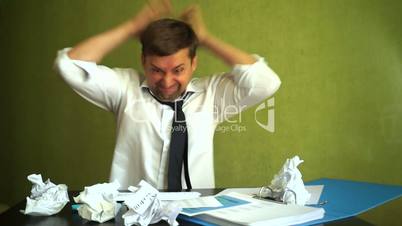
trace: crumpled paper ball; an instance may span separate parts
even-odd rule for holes
[[[83,204],[78,208],[78,214],[83,218],[88,220],[97,222],[102,223],[114,218],[119,210],[120,205],[115,201],[115,198],[118,194],[118,189],[120,185],[118,181],[115,181],[111,183],[96,184],[92,186],[86,187],[84,189],[78,196],[74,197],[74,202]]]
[[[309,199],[311,195],[305,188],[302,178],[302,175],[297,166],[303,162],[299,157],[300,156],[296,156],[290,159],[287,159],[281,170],[274,177],[269,187],[273,190],[273,194],[270,195],[274,198],[282,200],[284,203],[291,204],[305,205]]]
[[[142,180],[138,186],[139,188],[135,192],[134,196],[124,202],[124,204],[128,207],[128,211],[122,216],[124,220],[124,226],[139,225],[144,226],[155,223],[159,222],[161,220],[167,221],[169,225],[173,226],[177,226],[176,218],[182,209],[173,202],[166,201],[161,201],[158,197],[158,191],[148,183]]]
[[[41,174],[30,174],[27,178],[32,184],[31,195],[25,199],[27,200],[25,211],[22,213],[35,216],[49,216],[60,212],[69,200],[67,189],[67,185],[63,184],[56,185],[50,181],[50,178],[45,182],[43,182]]]

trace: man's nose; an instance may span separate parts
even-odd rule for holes
[[[162,81],[162,86],[165,88],[171,87],[174,83],[174,79],[173,79],[172,75],[171,75],[167,73],[163,78]]]

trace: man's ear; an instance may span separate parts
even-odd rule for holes
[[[198,60],[197,56],[194,56],[192,60],[191,59],[191,64],[192,72],[194,72],[196,70],[198,62]]]

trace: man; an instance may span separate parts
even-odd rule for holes
[[[177,20],[160,18],[171,11],[169,0],[153,1],[147,5],[132,19],[110,30],[85,40],[74,47],[60,50],[56,61],[56,66],[64,80],[79,94],[91,102],[115,114],[117,126],[117,138],[111,171],[110,181],[118,180],[123,188],[138,183],[142,178],[158,188],[167,188],[171,190],[180,190],[184,188],[214,188],[213,150],[213,137],[216,126],[226,118],[226,108],[231,107],[242,110],[257,103],[274,94],[281,84],[276,74],[269,68],[261,57],[244,52],[216,38],[208,32],[203,22],[199,8],[194,5],[185,10],[180,17],[184,22]],[[105,55],[131,37],[139,37],[142,45],[142,62],[145,76],[140,75],[132,69],[110,68],[98,64]],[[199,44],[208,49],[234,69],[230,72],[197,79],[191,79],[197,65],[196,49]]]

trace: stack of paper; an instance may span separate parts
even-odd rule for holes
[[[280,203],[252,198],[251,196],[237,193],[230,193],[222,196],[216,196],[217,200],[222,203],[222,207],[197,208],[183,209],[182,214],[195,217],[211,223],[217,223],[220,225],[231,225],[235,224],[244,225],[290,225],[299,224],[318,219],[323,218],[325,212],[323,208],[316,208],[305,206],[288,204],[288,205]]]
[[[311,205],[318,204],[321,195],[324,187],[324,185],[306,185],[305,188],[310,194],[311,195],[309,199],[308,201],[307,199],[306,205]],[[216,194],[216,196],[228,194],[234,192],[247,195],[253,196],[258,194],[261,187],[257,187],[255,188],[232,188],[226,189]]]

